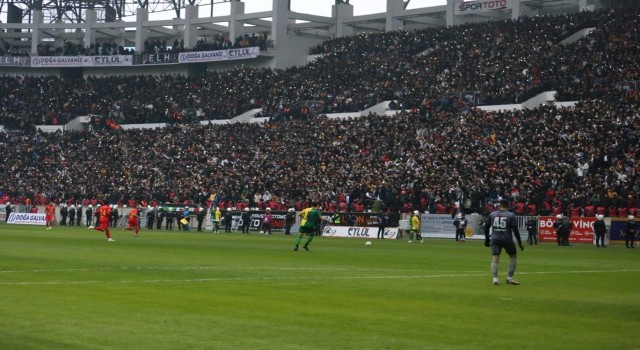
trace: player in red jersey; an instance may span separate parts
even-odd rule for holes
[[[134,237],[138,237],[139,232],[140,228],[139,219],[140,218],[138,210],[140,208],[140,205],[131,209],[128,215],[128,227],[123,230],[135,230]]]
[[[55,217],[55,206],[54,204],[50,202],[45,208],[45,217],[46,229],[48,230],[52,229]]]
[[[89,229],[93,229],[104,232],[108,239],[108,241],[116,241],[110,236],[109,226],[111,211],[108,201],[104,201],[103,205],[97,208],[95,214],[99,219],[99,227],[89,226]]]

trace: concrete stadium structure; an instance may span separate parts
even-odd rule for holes
[[[97,21],[101,16],[94,10],[85,10],[82,23],[67,23],[61,20],[44,23],[43,11],[33,10],[31,23],[0,23],[0,39],[4,45],[8,44],[21,47],[22,51],[32,56],[37,55],[39,45],[46,44],[61,48],[67,41],[87,47],[95,42],[112,42],[118,45],[135,48],[136,53],[142,53],[145,40],[159,40],[171,43],[175,40],[183,40],[185,48],[193,48],[200,39],[221,35],[231,38],[254,34],[266,36],[269,42],[254,59],[243,60],[242,64],[259,67],[284,68],[307,64],[309,48],[331,38],[357,34],[399,30],[413,30],[428,27],[447,26],[491,20],[515,19],[522,16],[568,13],[616,6],[611,0],[478,0],[472,1],[448,0],[446,5],[413,9],[406,9],[411,0],[386,0],[386,12],[354,17],[354,5],[349,4],[347,0],[338,0],[332,7],[332,16],[328,17],[299,13],[290,10],[291,0],[272,0],[272,11],[246,13],[244,3],[240,0],[229,0],[230,15],[213,17],[198,17],[198,6],[186,5],[184,18],[153,21],[149,20],[149,9],[138,8],[135,21],[129,22],[120,21],[112,22]],[[140,66],[130,67],[83,67],[83,75],[162,73],[195,74],[202,69],[224,70],[235,66],[238,62],[226,61],[195,65]],[[17,67],[5,64],[0,67],[0,73],[18,73],[27,71],[31,74],[65,74],[65,68],[35,68],[24,65]]]

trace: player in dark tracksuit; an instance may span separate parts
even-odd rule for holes
[[[604,221],[604,216],[602,215],[597,215],[597,220],[594,224],[594,232],[596,239],[596,243],[597,247],[601,247],[599,246],[605,247],[605,241],[604,240],[606,232],[606,225]]]
[[[561,216],[563,215],[558,213],[556,222],[554,222],[553,226],[556,230],[557,241],[558,245],[563,246],[570,246],[569,240],[571,229],[571,223],[567,217]]]
[[[452,224],[456,227],[456,234],[455,238],[456,242],[465,242],[466,230],[468,223],[467,219],[465,217],[464,213],[461,213],[457,214],[455,219]]]
[[[224,215],[225,228],[225,232],[231,232],[233,216],[231,208],[227,208],[226,212]]]
[[[71,205],[69,209],[68,210],[69,226],[74,226],[75,224],[75,220],[76,212],[75,205]]]
[[[491,267],[494,285],[499,285],[498,274],[498,268],[501,250],[504,248],[510,259],[509,263],[506,284],[519,285],[519,282],[513,278],[516,268],[517,250],[513,239],[514,235],[522,252],[524,249],[518,228],[516,215],[508,210],[510,202],[506,199],[501,199],[498,210],[490,213],[485,223],[485,246],[490,247],[492,256]]]
[[[165,230],[173,230],[173,226],[175,215],[174,208],[169,207],[167,212],[166,215],[165,226]]]
[[[533,244],[537,245],[538,241],[537,232],[537,223],[536,219],[532,218],[526,222],[526,226],[528,234],[528,241],[529,245],[533,245]]]
[[[241,219],[243,224],[242,226],[242,230],[243,234],[248,234],[250,233],[251,215],[249,208],[245,208],[241,215]]]
[[[623,229],[624,233],[625,240],[625,244],[627,248],[635,248],[634,244],[635,240],[635,235],[637,234],[638,230],[638,225],[635,221],[635,217],[631,215],[629,217],[628,215],[628,220],[625,224]]]

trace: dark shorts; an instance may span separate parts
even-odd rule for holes
[[[508,255],[516,255],[517,253],[516,247],[514,241],[507,241],[491,240],[491,246],[490,244],[492,256],[493,255],[500,255],[501,252],[503,248]]]
[[[313,234],[315,233],[315,229],[313,228],[301,226],[299,229],[299,233],[308,234]]]

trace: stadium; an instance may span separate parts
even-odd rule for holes
[[[0,349],[486,349],[492,348],[559,349],[638,349],[635,292],[640,265],[627,237],[640,203],[638,146],[640,70],[638,65],[640,6],[632,0],[507,0],[449,1],[444,5],[413,9],[411,1],[387,0],[385,13],[356,16],[350,1],[336,0],[330,17],[294,12],[290,0],[273,0],[271,11],[248,13],[242,0],[210,1],[211,13],[203,16],[204,2],[101,2],[1,3],[0,173],[0,295],[7,302]],[[523,286],[490,285],[489,251],[482,246],[484,218],[506,198],[525,242],[530,237],[526,223],[534,219],[540,241],[519,254],[517,275]],[[299,213],[317,201],[324,215],[338,218],[320,230],[309,251],[292,251],[300,220],[293,223],[292,236],[284,235],[288,210]],[[102,202],[123,216],[112,223],[113,244],[88,227]],[[560,216],[572,220],[571,248],[557,245],[553,223]],[[417,210],[425,244],[407,244],[407,220]],[[608,249],[595,249],[593,229],[597,214],[605,217]],[[468,215],[467,243],[459,245],[452,222],[458,212]],[[140,237],[121,231],[132,208],[140,207]],[[193,230],[170,230],[166,223],[186,210]],[[212,234],[216,207],[222,214],[232,233]],[[150,20],[159,6],[172,7],[175,19]],[[44,231],[45,205],[54,204],[55,227]],[[266,211],[273,211],[272,235],[261,235]],[[381,238],[375,239],[382,213],[390,220]],[[214,16],[214,8],[223,4],[229,13]],[[250,234],[239,233],[247,220]]]

